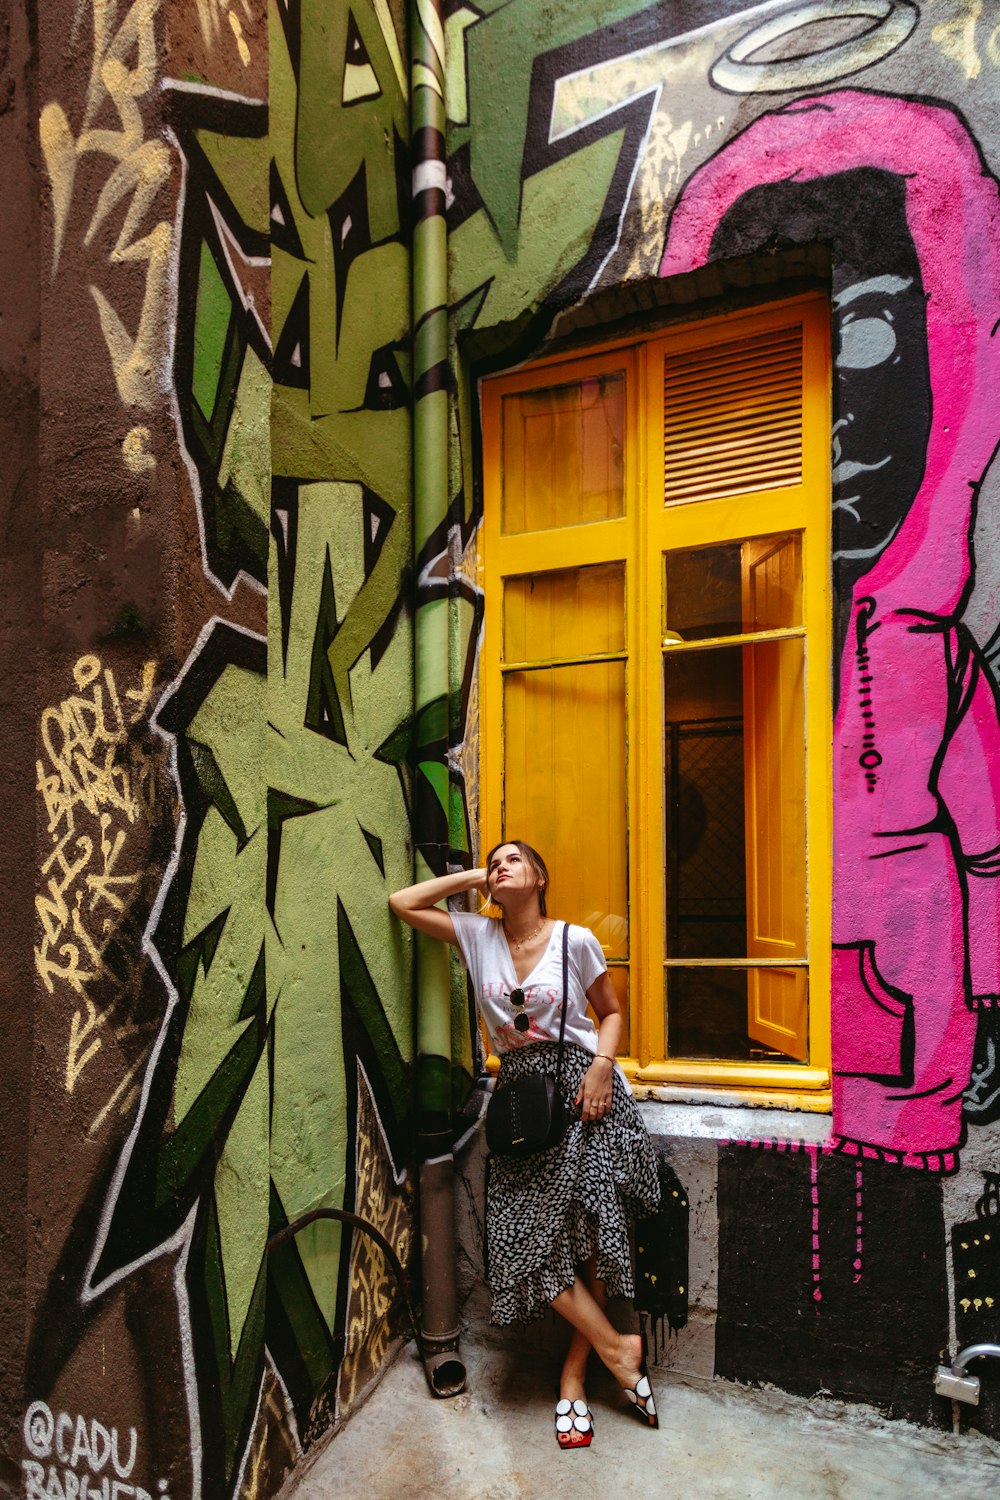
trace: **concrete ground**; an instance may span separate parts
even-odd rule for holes
[[[609,1376],[591,1380],[596,1435],[590,1449],[565,1454],[556,1447],[551,1419],[558,1359],[545,1332],[534,1343],[530,1331],[513,1340],[485,1327],[464,1335],[462,1349],[468,1372],[468,1393],[447,1401],[429,1397],[413,1344],[407,1347],[365,1404],[338,1433],[295,1470],[281,1500],[331,1500],[342,1497],[388,1500],[403,1496],[431,1500],[661,1500],[905,1500],[922,1500],[948,1493],[958,1500],[996,1500],[1000,1492],[1000,1446],[975,1434],[957,1436],[881,1419],[873,1410],[714,1383],[697,1389],[663,1370],[652,1373],[662,1428],[647,1431],[620,1401]]]

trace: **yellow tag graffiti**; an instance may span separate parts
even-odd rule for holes
[[[54,100],[43,108],[40,118],[40,142],[52,188],[54,227],[53,275],[58,267],[65,239],[78,162],[90,152],[111,164],[82,243],[87,246],[123,199],[129,199],[110,259],[112,263],[146,263],[145,286],[137,330],[129,332],[102,289],[91,286],[119,394],[124,405],[150,411],[158,397],[157,373],[163,347],[172,229],[166,218],[148,226],[146,218],[155,199],[171,175],[172,159],[168,146],[158,138],[147,139],[139,103],[155,86],[157,53],[155,23],[162,0],[135,0],[119,24],[119,0],[93,0],[94,45],[89,82],[80,131],[75,135],[63,106]],[[95,127],[95,121],[109,113],[117,119],[117,127]]]
[[[102,1047],[102,1033],[114,1008],[119,1032],[129,1019],[126,999],[135,980],[124,980],[105,963],[109,945],[129,915],[141,885],[147,830],[161,815],[157,785],[159,752],[145,749],[138,728],[148,718],[157,664],[144,662],[134,683],[122,691],[113,671],[95,655],[80,656],[73,669],[74,692],[41,713],[36,782],[52,847],[41,862],[35,904],[40,933],[34,951],[36,969],[50,995],[64,996],[71,1004],[65,1072],[65,1088],[71,1093],[84,1069]],[[100,1001],[89,992],[100,981]]]

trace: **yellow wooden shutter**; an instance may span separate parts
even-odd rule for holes
[[[707,499],[800,483],[802,475],[802,326],[798,324],[667,356],[664,361],[664,497],[667,504]]]

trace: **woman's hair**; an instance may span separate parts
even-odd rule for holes
[[[541,916],[547,916],[546,897],[549,880],[549,873],[543,857],[534,847],[522,840],[516,839],[503,839],[491,848],[486,856],[484,863],[488,872],[490,862],[497,850],[510,844],[517,848],[533,870],[539,882],[538,898]]]

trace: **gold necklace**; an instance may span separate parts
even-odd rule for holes
[[[519,952],[522,946],[540,933],[545,925],[545,917],[536,928],[518,940],[513,939],[504,925],[504,931],[509,945],[512,946],[514,952]]]

